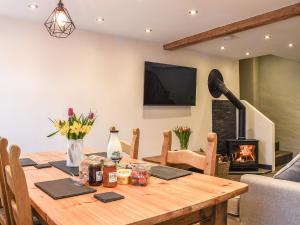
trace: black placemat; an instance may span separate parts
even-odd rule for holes
[[[170,167],[162,166],[153,166],[151,169],[151,175],[158,178],[166,180],[170,180],[178,178],[189,175],[193,174],[192,173],[191,171],[188,171],[180,169]]]
[[[95,194],[94,197],[95,198],[100,201],[104,203],[106,203],[119,200],[124,199],[124,196],[121,195],[117,193],[113,192],[105,192],[107,193]]]
[[[58,169],[72,176],[79,176],[79,167],[67,167],[66,165],[66,161],[64,160],[60,161],[55,161],[49,162],[49,164]]]
[[[22,167],[33,166],[37,164],[36,162],[29,158],[21,158],[20,161]]]
[[[84,154],[87,156],[95,155],[107,158],[107,152],[98,152],[94,153]]]
[[[35,183],[35,185],[51,197],[56,200],[59,199],[71,197],[96,192],[96,190],[71,179],[72,178],[65,178],[67,179],[62,179],[50,181],[42,182]]]

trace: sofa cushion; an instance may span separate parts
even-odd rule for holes
[[[276,179],[288,180],[289,181],[300,182],[300,154],[297,155],[297,156],[284,167],[275,174],[274,177]]]

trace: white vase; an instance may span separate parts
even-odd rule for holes
[[[109,159],[116,160],[120,160],[122,157],[122,149],[120,141],[118,135],[118,131],[113,130],[113,131],[110,132],[110,136],[108,145],[107,150],[107,158]]]
[[[82,151],[83,149],[83,140],[81,139],[75,140],[69,139],[67,143],[67,156],[66,165],[69,167],[79,167],[80,164],[83,159],[84,155]]]

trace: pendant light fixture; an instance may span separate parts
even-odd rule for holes
[[[46,27],[50,35],[57,38],[65,38],[69,36],[75,29],[75,26],[67,10],[62,2],[62,0],[59,0],[59,2],[57,6],[51,14],[44,24]]]

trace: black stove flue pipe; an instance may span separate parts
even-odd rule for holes
[[[238,139],[241,140],[245,140],[246,138],[245,132],[246,128],[246,109],[245,107],[239,99],[228,89],[224,83],[224,80],[222,75],[220,71],[216,69],[213,69],[210,73],[208,79],[208,87],[211,94],[214,98],[219,98],[222,94],[237,108],[239,112],[238,135]]]

